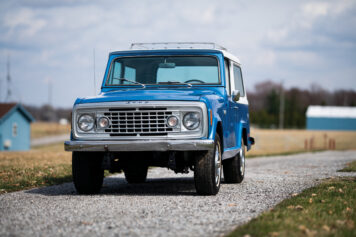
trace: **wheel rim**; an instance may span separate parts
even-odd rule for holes
[[[215,182],[216,186],[219,186],[221,177],[221,171],[222,167],[220,151],[220,147],[217,143],[215,150]]]
[[[239,155],[240,159],[240,172],[243,177],[245,170],[245,147],[243,143],[241,146],[241,147]]]

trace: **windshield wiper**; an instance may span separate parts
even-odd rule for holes
[[[125,78],[112,78],[115,79],[122,81],[125,81],[140,85],[143,87],[141,88],[146,88],[146,85],[142,83],[130,80],[129,80]]]
[[[168,84],[169,85],[174,84],[178,84],[187,85],[188,87],[192,87],[192,84],[183,82],[175,81],[168,81],[166,82],[158,82],[158,84]]]

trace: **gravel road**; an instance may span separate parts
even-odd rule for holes
[[[0,236],[148,236],[220,236],[226,234],[238,225],[248,221],[262,212],[274,206],[282,200],[308,187],[315,185],[322,179],[333,176],[351,175],[356,177],[356,173],[341,173],[336,171],[341,168],[348,162],[356,159],[356,151],[334,152],[325,152],[262,158],[248,159],[245,181],[241,184],[222,184],[219,194],[215,196],[196,196],[192,174],[186,175],[177,175],[166,169],[150,169],[148,183],[136,185],[128,185],[122,175],[113,176],[105,179],[101,195],[81,196],[76,194],[72,183],[0,195]]]
[[[43,137],[41,138],[31,139],[31,147],[41,146],[46,145],[58,143],[61,143],[65,141],[70,139],[70,135],[68,134],[61,134],[63,135],[49,136]]]

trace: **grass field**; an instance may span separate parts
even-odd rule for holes
[[[334,178],[325,180],[322,184],[303,191],[302,193],[295,195],[291,198],[283,201],[271,210],[264,213],[246,224],[235,229],[228,237],[249,236],[249,237],[258,236],[266,236],[281,237],[286,236],[290,237],[299,236],[356,236],[356,177],[348,178]],[[347,166],[339,172],[356,172],[356,160],[346,165]]]
[[[286,236],[290,237],[299,236],[356,236],[356,177],[350,178],[330,179],[325,181],[321,185],[305,190],[300,194],[289,199],[283,201],[270,211],[266,212],[244,225],[239,227],[232,232],[228,237],[247,236],[253,237],[256,236],[268,236],[281,237]]]
[[[251,136],[255,137],[256,144],[253,146],[252,150],[247,153],[247,156],[255,156],[279,154],[283,154],[313,151],[324,150],[328,149],[330,140],[332,138],[335,142],[335,150],[356,150],[356,132],[340,131],[321,131],[299,130],[293,130],[251,129]],[[310,143],[312,139],[313,147],[310,149]],[[305,145],[306,139],[308,144],[307,149]]]
[[[72,181],[71,172],[71,153],[63,151],[63,144],[57,144],[51,146],[41,147],[25,152],[0,152],[0,194],[2,193],[26,189],[35,187],[52,185]]]
[[[70,124],[66,125],[61,125],[57,123],[37,122],[31,124],[31,137],[32,139],[39,138],[43,137],[50,136],[65,134],[69,134],[70,132]]]
[[[341,172],[356,172],[356,161],[354,161],[349,163],[348,163],[345,168],[344,168],[338,171]]]

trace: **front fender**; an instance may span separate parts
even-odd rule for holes
[[[225,112],[226,110],[225,106],[226,108],[225,102],[222,95],[221,96],[222,91],[216,91],[216,93],[208,95],[202,96],[200,99],[200,101],[204,102],[207,106],[209,126],[208,139],[215,139],[215,136],[217,131],[217,127],[219,122],[223,123],[224,110]]]

